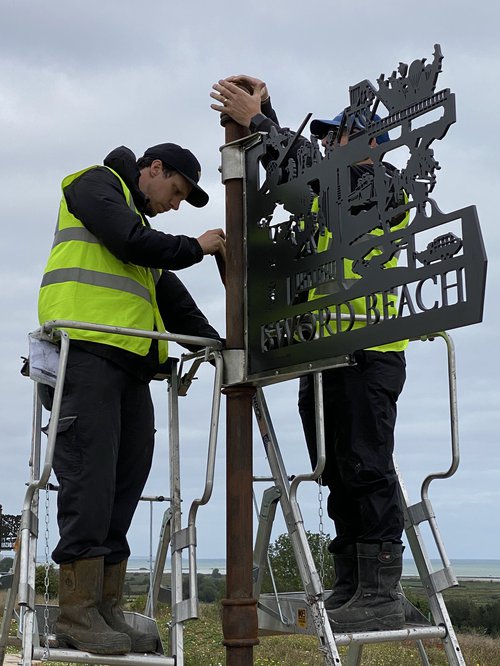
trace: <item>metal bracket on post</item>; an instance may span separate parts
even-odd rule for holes
[[[245,351],[241,349],[228,349],[222,351],[223,362],[223,386],[229,386],[242,384],[244,382],[246,373],[246,366]]]
[[[221,170],[221,179],[223,184],[232,179],[243,179],[245,176],[245,151],[262,141],[262,138],[267,135],[259,132],[228,143],[222,146],[220,149],[222,157]]]

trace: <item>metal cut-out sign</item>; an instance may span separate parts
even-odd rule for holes
[[[403,64],[387,78],[381,74],[377,87],[366,80],[350,88],[350,104],[346,109],[337,139],[332,139],[323,156],[316,141],[308,141],[287,130],[269,132],[261,141],[246,150],[245,192],[247,251],[247,305],[248,377],[278,374],[284,369],[325,367],[325,360],[363,349],[479,322],[482,317],[486,271],[486,257],[475,206],[444,213],[430,196],[439,166],[430,144],[443,138],[455,118],[455,95],[448,89],[434,92],[443,57],[437,44],[431,64],[417,59],[409,66]],[[344,146],[337,140],[344,129],[351,135]]]

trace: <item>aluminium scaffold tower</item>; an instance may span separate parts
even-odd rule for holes
[[[321,372],[315,375],[315,392],[317,397],[318,463],[312,474],[289,477],[287,473],[262,388],[257,389],[254,401],[254,409],[274,484],[263,493],[254,556],[255,578],[255,595],[259,600],[259,627],[262,635],[281,634],[316,634],[326,666],[360,666],[364,644],[410,640],[416,642],[422,665],[429,666],[423,640],[432,638],[441,639],[449,666],[465,666],[465,661],[442,596],[443,590],[458,584],[439,532],[434,512],[428,493],[432,480],[450,478],[458,468],[459,458],[455,355],[451,337],[445,332],[429,338],[439,337],[445,341],[448,361],[448,375],[451,433],[451,462],[447,471],[434,473],[426,477],[421,488],[421,501],[411,504],[399,470],[398,477],[403,500],[406,536],[429,603],[432,621],[424,616],[403,596],[406,620],[405,627],[401,630],[333,634],[322,601],[328,593],[323,590],[320,574],[311,553],[297,497],[297,490],[300,482],[319,479],[324,464],[325,456],[322,410]],[[282,510],[305,592],[260,594],[263,577],[268,563],[267,555],[272,526],[278,504]],[[428,523],[442,562],[443,568],[433,572],[419,525],[424,522]],[[338,646],[350,646],[341,662]]]
[[[30,466],[30,479],[23,506],[17,549],[13,566],[13,581],[7,596],[0,632],[0,666],[4,661],[7,645],[14,645],[21,649],[21,666],[31,666],[33,661],[46,660],[53,662],[71,663],[155,666],[184,666],[183,628],[186,621],[198,617],[198,603],[196,557],[196,520],[198,509],[209,501],[213,487],[222,377],[222,361],[219,342],[209,339],[66,321],[52,321],[30,335],[30,376],[35,381]],[[108,333],[162,339],[198,346],[198,352],[183,355],[179,375],[178,360],[171,358],[157,379],[166,379],[168,387],[169,477],[168,508],[164,515],[155,563],[144,614],[126,612],[126,619],[133,627],[157,635],[157,653],[114,656],[97,655],[59,646],[53,632],[53,625],[57,617],[57,607],[49,604],[47,575],[44,605],[35,604],[35,573],[38,537],[40,530],[40,490],[58,490],[49,480],[51,471],[69,344],[68,328],[84,328]],[[186,394],[201,363],[209,360],[215,367],[211,414],[208,429],[208,447],[205,483],[201,496],[191,502],[186,526],[182,525],[178,397]],[[168,648],[164,650],[156,625],[155,610],[162,592],[168,594],[172,612]],[[42,460],[42,406],[38,388],[46,384],[53,387],[54,395],[44,455]],[[162,589],[161,584],[168,547],[171,553],[171,591]],[[188,594],[183,594],[182,552],[188,553]],[[10,637],[13,619],[17,620],[17,636]],[[45,517],[46,545],[48,549],[48,514]]]

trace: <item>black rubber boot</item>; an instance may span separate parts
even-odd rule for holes
[[[97,606],[101,599],[103,575],[103,558],[80,559],[68,564],[61,564],[59,570],[59,616],[55,626],[55,633],[60,644],[69,646],[79,650],[103,655],[124,654],[130,652],[131,644],[130,638],[124,633],[114,631],[105,621],[98,611]]]
[[[356,591],[358,583],[358,576],[356,550],[355,545],[347,545],[342,552],[333,553],[334,566],[335,572],[335,582],[331,594],[325,599],[324,604],[326,610],[333,610],[338,608],[347,602],[352,598]]]
[[[402,572],[402,558],[403,546],[399,544],[388,543],[378,544],[361,544],[357,543],[358,572],[358,587],[352,599],[339,608],[327,613],[334,633],[341,633],[401,629],[404,625],[405,619],[401,594],[397,591]]]
[[[104,575],[102,601],[99,606],[99,611],[106,622],[110,627],[116,631],[127,634],[131,641],[131,648],[132,652],[154,652],[157,648],[157,638],[155,635],[142,632],[134,628],[126,622],[123,611],[120,606],[122,598],[126,572],[127,560],[124,560],[116,564],[109,565],[105,564],[104,569]]]

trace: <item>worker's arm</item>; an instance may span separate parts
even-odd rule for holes
[[[163,271],[156,287],[156,293],[157,303],[164,323],[167,330],[172,333],[210,338],[221,340],[218,332],[212,327],[203,313],[198,307],[194,300],[180,279],[173,273],[169,271]],[[184,345],[194,351],[199,348]]]
[[[276,113],[272,106],[267,86],[262,80],[246,75],[234,75],[220,80],[213,85],[210,95],[217,103],[212,103],[210,108],[228,115],[239,124],[249,128],[251,132],[270,132],[273,128],[277,131],[294,137],[291,149],[287,156],[294,159],[300,147],[308,141],[301,135],[297,136],[289,128],[280,126]],[[261,162],[266,168],[270,162],[277,158],[276,152],[268,148],[268,152]],[[282,175],[285,180],[286,175]]]
[[[149,267],[177,270],[190,266],[202,260],[203,250],[196,239],[188,236],[167,234],[144,225],[140,216],[128,207],[120,181],[110,170],[104,167],[97,167],[86,172],[67,187],[64,192],[69,209],[100,242],[121,261]]]

